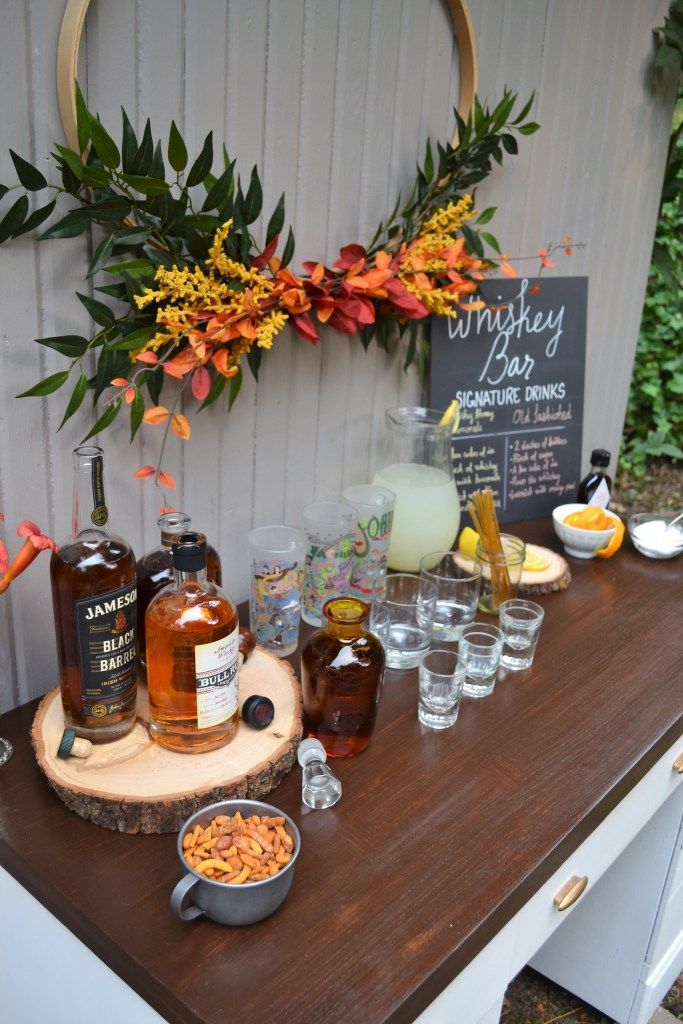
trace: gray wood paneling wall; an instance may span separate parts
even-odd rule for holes
[[[450,136],[459,67],[448,10],[439,0],[92,0],[81,52],[80,78],[91,106],[118,132],[120,104],[140,127],[149,113],[156,133],[165,137],[173,117],[196,152],[209,128],[224,139],[246,177],[255,162],[262,171],[267,212],[285,188],[299,258],[331,259],[342,243],[366,239],[411,177],[426,139]],[[653,27],[663,22],[667,0],[471,0],[480,64],[479,94],[496,100],[507,83],[524,97],[536,88],[535,116],[543,128],[480,189],[480,203],[500,206],[494,230],[510,253],[534,253],[537,247],[568,233],[589,246],[556,272],[590,275],[585,444],[618,448],[660,191],[672,103],[672,89],[653,91],[648,79]],[[179,479],[174,504],[188,511],[221,550],[228,589],[237,600],[246,597],[245,542],[249,527],[275,521],[298,522],[301,508],[310,498],[337,497],[344,485],[369,479],[387,406],[417,400],[420,388],[415,371],[403,374],[401,354],[364,353],[357,340],[329,333],[316,348],[289,334],[281,337],[264,365],[258,389],[249,379],[230,417],[216,408],[194,419],[191,445],[173,444],[165,466]],[[59,539],[69,532],[72,448],[85,432],[82,418],[57,433],[65,399],[15,400],[14,395],[63,366],[61,358],[33,343],[33,337],[89,331],[88,319],[73,293],[82,281],[89,243],[82,239],[37,244],[28,237],[0,250],[0,508],[6,515],[5,536],[14,551],[16,523],[29,516]],[[55,54],[64,0],[5,0],[0,38],[0,181],[14,180],[9,145],[51,174],[48,152],[62,136],[55,94]],[[0,710],[42,693],[56,682],[47,557],[43,556],[0,600]],[[132,471],[153,460],[160,434],[148,427],[130,448],[124,423],[104,436],[112,523],[140,553],[157,542],[158,497],[149,483],[134,482]]]

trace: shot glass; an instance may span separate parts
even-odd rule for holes
[[[401,669],[413,668],[418,665],[421,657],[429,649],[436,603],[436,588],[431,582],[411,574],[395,573],[386,578],[384,606],[389,614],[388,636],[385,647],[387,667]]]
[[[296,649],[300,622],[302,589],[306,551],[306,536],[303,531],[284,525],[274,525],[253,529],[248,536],[250,579],[250,627],[260,644],[282,656],[292,653]]]
[[[512,670],[522,670],[531,667],[534,657],[544,615],[543,607],[533,602],[519,599],[513,599],[504,602],[500,607],[500,626],[504,635],[504,643],[501,664]]]
[[[309,624],[319,626],[323,624],[323,606],[330,598],[347,595],[351,576],[356,516],[354,508],[341,502],[322,501],[309,504],[303,510],[304,524],[307,536],[307,545],[302,603],[302,618]]]
[[[387,556],[391,532],[396,495],[391,491],[372,484],[347,487],[342,494],[342,499],[356,510],[356,533],[349,592],[368,603],[383,595],[383,583],[387,569]]]
[[[437,591],[437,600],[433,628],[433,638],[446,641],[458,640],[464,626],[474,620],[481,587],[482,573],[481,564],[475,563],[470,569],[463,569],[454,561],[453,552],[433,552],[423,557],[420,562],[420,576],[433,583]]]
[[[462,658],[452,651],[444,649],[432,649],[422,656],[419,665],[419,681],[418,718],[421,724],[434,729],[444,729],[453,725],[457,718],[465,677],[466,666]]]
[[[494,625],[473,623],[464,627],[459,641],[458,652],[466,667],[466,675],[463,691],[464,696],[479,698],[487,696],[493,692],[498,668],[500,663],[504,639],[502,630]]]
[[[511,535],[501,534],[502,552],[491,552],[479,541],[476,548],[476,562],[482,567],[482,581],[478,606],[481,611],[490,614],[498,614],[500,606],[504,601],[516,597],[523,565],[526,555],[526,546],[522,540]]]

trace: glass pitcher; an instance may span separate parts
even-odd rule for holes
[[[455,413],[446,423],[440,423],[444,412],[420,407],[400,407],[387,410],[385,414],[386,429],[383,452],[372,483],[392,490],[397,495],[387,563],[391,569],[404,572],[418,572],[421,558],[429,553],[449,550],[457,536],[460,520],[460,503],[452,471],[451,436]]]

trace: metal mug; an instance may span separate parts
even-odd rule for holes
[[[290,888],[301,843],[299,830],[291,818],[284,812],[267,803],[249,800],[227,800],[212,804],[198,811],[186,820],[180,830],[177,843],[178,856],[186,873],[174,888],[171,897],[171,907],[182,922],[205,916],[218,923],[236,926],[248,925],[268,917],[282,904]],[[205,827],[218,815],[234,815],[238,810],[245,817],[253,815],[283,816],[288,830],[294,838],[294,849],[291,861],[275,875],[263,881],[233,885],[206,878],[189,866],[185,858],[182,844],[184,836],[199,824]]]

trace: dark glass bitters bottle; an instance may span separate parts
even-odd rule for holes
[[[161,532],[161,544],[148,552],[139,559],[136,566],[138,589],[137,614],[139,655],[142,666],[146,668],[146,648],[145,615],[152,598],[162,589],[172,583],[174,578],[172,552],[172,541],[191,527],[190,516],[182,512],[171,512],[163,515],[158,519],[157,524]],[[207,543],[207,579],[220,587],[222,583],[222,575],[220,558],[216,549]]]
[[[81,446],[73,452],[74,478],[72,536],[51,556],[50,571],[62,700],[66,725],[78,734],[96,742],[115,739],[129,731],[135,723],[137,675],[135,555],[124,539],[109,532],[103,475],[103,450],[94,446]]]
[[[602,449],[596,449],[591,452],[591,470],[580,483],[577,494],[577,502],[604,508],[608,507],[611,499],[612,481],[611,477],[604,472],[609,466],[611,455],[609,451]]]
[[[361,753],[368,744],[374,729],[385,666],[385,654],[381,642],[365,628],[369,613],[369,606],[357,598],[334,598],[323,605],[326,627],[311,636],[302,650],[301,665],[305,736],[319,739],[330,757],[346,757]]]

